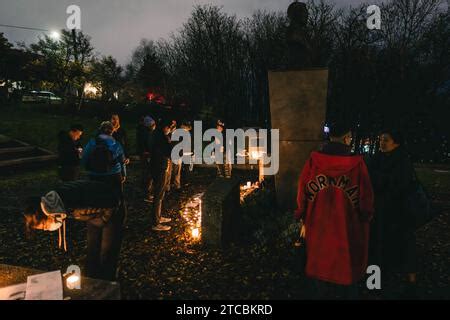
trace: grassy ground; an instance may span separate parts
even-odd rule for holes
[[[93,136],[101,122],[106,119],[82,117],[69,115],[54,115],[47,113],[42,113],[40,105],[32,105],[20,104],[15,106],[3,107],[0,108],[0,134],[15,138],[34,145],[39,146],[52,151],[56,151],[57,145],[57,135],[62,130],[68,130],[71,124],[76,124],[80,123],[84,126],[85,130],[82,140],[83,143],[87,143],[88,139]],[[137,118],[136,123],[125,120],[122,121],[122,125],[127,132],[130,148],[134,152],[135,140],[135,128],[137,124]]]
[[[447,170],[441,170],[425,168],[416,168],[416,171],[421,182],[426,186],[428,191],[434,194],[450,194],[450,168],[447,168]]]

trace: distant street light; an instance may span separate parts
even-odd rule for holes
[[[52,31],[50,35],[50,39],[51,38],[56,41],[58,41],[60,39],[61,35],[60,33],[56,31]]]

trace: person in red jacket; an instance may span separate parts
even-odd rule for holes
[[[344,126],[337,124],[330,128],[330,142],[324,145],[320,152],[312,152],[303,169],[299,180],[297,200],[298,207],[295,213],[296,220],[303,220],[302,234],[306,241],[306,261],[305,274],[310,278],[315,279],[317,284],[329,283],[339,285],[338,287],[346,289],[350,288],[355,289],[357,284],[366,274],[368,255],[369,225],[374,212],[374,199],[373,191],[367,168],[362,156],[352,155],[350,145],[352,139],[350,129]]]

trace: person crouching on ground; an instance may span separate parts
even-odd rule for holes
[[[335,289],[347,299],[357,299],[357,284],[366,274],[368,255],[369,225],[374,212],[373,192],[367,168],[362,156],[352,156],[350,145],[352,140],[350,129],[336,123],[330,130],[330,142],[324,146],[320,152],[312,152],[303,169],[299,180],[297,201],[298,205],[295,215],[296,220],[303,219],[305,228],[301,231],[305,234],[307,252],[305,273],[308,277],[313,279],[315,298],[324,298],[325,289]]]
[[[28,199],[24,215],[26,228],[28,234],[33,230],[55,231],[59,229],[66,218],[88,223],[87,244],[86,276],[88,277],[112,281],[116,279],[116,271],[122,240],[122,232],[123,212],[120,208],[120,196],[112,186],[100,182],[90,181],[76,181],[65,183],[42,196]]]
[[[171,218],[162,217],[161,214],[165,195],[168,183],[170,183],[170,169],[172,146],[170,137],[171,127],[171,122],[163,121],[161,124],[156,130],[154,138],[154,143],[152,151],[151,165],[153,180],[153,194],[154,198],[152,212],[151,216],[152,230],[157,231],[169,231],[171,227],[163,224],[170,222]]]

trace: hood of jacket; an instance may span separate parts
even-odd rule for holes
[[[311,163],[312,167],[315,167],[325,174],[332,176],[344,174],[352,170],[359,165],[364,161],[362,156],[356,156],[358,155],[350,156],[340,156],[324,154],[319,152],[313,152],[311,155]]]
[[[105,134],[101,134],[96,138],[101,140],[110,148],[111,148],[115,147],[118,143],[113,137]]]

